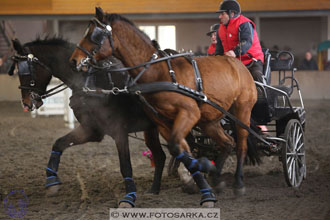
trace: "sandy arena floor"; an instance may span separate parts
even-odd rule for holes
[[[8,215],[8,207],[4,208],[8,202],[6,198],[16,192],[24,190],[28,202],[26,214],[22,219],[46,219],[66,220],[89,219],[109,219],[109,208],[115,207],[124,194],[124,185],[119,169],[119,163],[116,149],[114,143],[110,137],[106,137],[103,142],[97,144],[93,143],[73,147],[64,152],[61,158],[59,174],[63,183],[59,194],[54,197],[46,197],[44,188],[45,180],[45,171],[52,145],[56,139],[68,133],[69,129],[65,127],[62,117],[39,117],[35,119],[31,118],[29,113],[24,113],[18,102],[0,102],[0,197],[1,201],[0,212],[0,219],[11,219]],[[221,220],[252,219],[272,220],[293,219],[330,219],[330,100],[325,100],[305,101],[307,116],[305,139],[307,151],[307,178],[298,191],[286,186],[281,165],[277,157],[264,158],[264,163],[258,167],[245,167],[245,182],[247,189],[246,195],[240,198],[235,197],[231,188],[232,178],[234,167],[230,165],[235,163],[233,159],[229,160],[225,172],[231,177],[227,183],[228,187],[224,192],[218,195],[216,206],[221,208]],[[134,168],[134,178],[138,188],[138,197],[135,205],[140,208],[162,208],[180,207],[199,208],[200,194],[189,195],[182,192],[178,177],[168,177],[165,169],[163,177],[161,192],[159,196],[144,194],[152,185],[153,171],[147,158],[142,156],[142,152],[146,150],[144,143],[138,140],[130,139],[132,163]]]

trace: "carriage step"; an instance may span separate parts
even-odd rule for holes
[[[268,145],[267,145],[263,143],[259,143],[256,145],[260,148],[258,149],[264,150],[264,153],[268,156],[269,156],[280,153],[281,149],[281,143],[287,143],[285,142],[287,141],[282,138],[275,137],[269,136],[264,135],[263,138],[269,142],[270,143],[272,144]]]

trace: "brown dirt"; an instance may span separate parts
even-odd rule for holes
[[[100,143],[91,143],[70,148],[62,154],[59,172],[63,185],[58,195],[54,197],[46,197],[44,188],[45,180],[45,171],[52,145],[56,139],[67,133],[69,129],[65,127],[62,117],[40,117],[33,120],[28,113],[23,113],[19,103],[13,102],[0,102],[0,137],[1,148],[0,155],[0,195],[1,199],[0,214],[0,219],[9,219],[4,206],[6,196],[15,190],[24,190],[28,200],[27,212],[23,219],[64,219],[68,220],[85,219],[109,219],[109,207],[117,207],[117,202],[124,194],[124,186],[120,172],[116,148],[111,138],[107,137]],[[230,186],[233,179],[233,168],[229,166],[236,163],[229,161],[227,165],[226,175],[230,177],[227,183],[229,187],[222,193],[218,195],[216,206],[221,208],[221,219],[330,219],[330,110],[330,100],[319,100],[317,101],[306,101],[307,120],[305,141],[307,150],[307,178],[298,191],[286,186],[283,174],[282,166],[277,157],[264,158],[264,163],[258,167],[245,167],[245,183],[248,191],[245,196],[236,199]],[[138,189],[137,207],[144,208],[199,207],[200,194],[189,195],[182,192],[178,177],[170,177],[164,172],[160,196],[149,195],[144,192],[150,188],[152,183],[153,171],[147,158],[143,157],[142,153],[146,148],[142,141],[130,139],[134,176]]]

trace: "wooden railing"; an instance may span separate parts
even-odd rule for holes
[[[218,8],[219,4],[222,0],[163,0],[159,1],[155,0],[141,0],[137,1],[127,0],[48,0],[32,0],[28,1],[24,0],[1,0],[0,14],[5,15],[40,14],[93,14],[96,6],[102,7],[106,12],[127,13],[209,13],[215,12]],[[315,0],[311,1],[301,0],[239,0],[243,12],[246,11],[277,11],[300,10],[330,10],[330,0]]]

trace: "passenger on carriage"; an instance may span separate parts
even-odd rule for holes
[[[209,47],[208,48],[208,56],[213,56],[215,53],[216,46],[217,42],[217,38],[216,35],[219,28],[220,24],[213,24],[210,28],[210,33],[209,31],[206,35],[210,37],[211,37],[211,43]]]
[[[255,81],[263,82],[263,71],[264,55],[261,48],[255,25],[252,21],[241,14],[241,10],[240,6],[238,2],[234,0],[224,0],[220,5],[220,9],[216,12],[220,13],[219,17],[221,25],[217,33],[217,44],[216,48],[215,55],[225,55],[235,57],[241,60],[247,67],[251,73]]]

